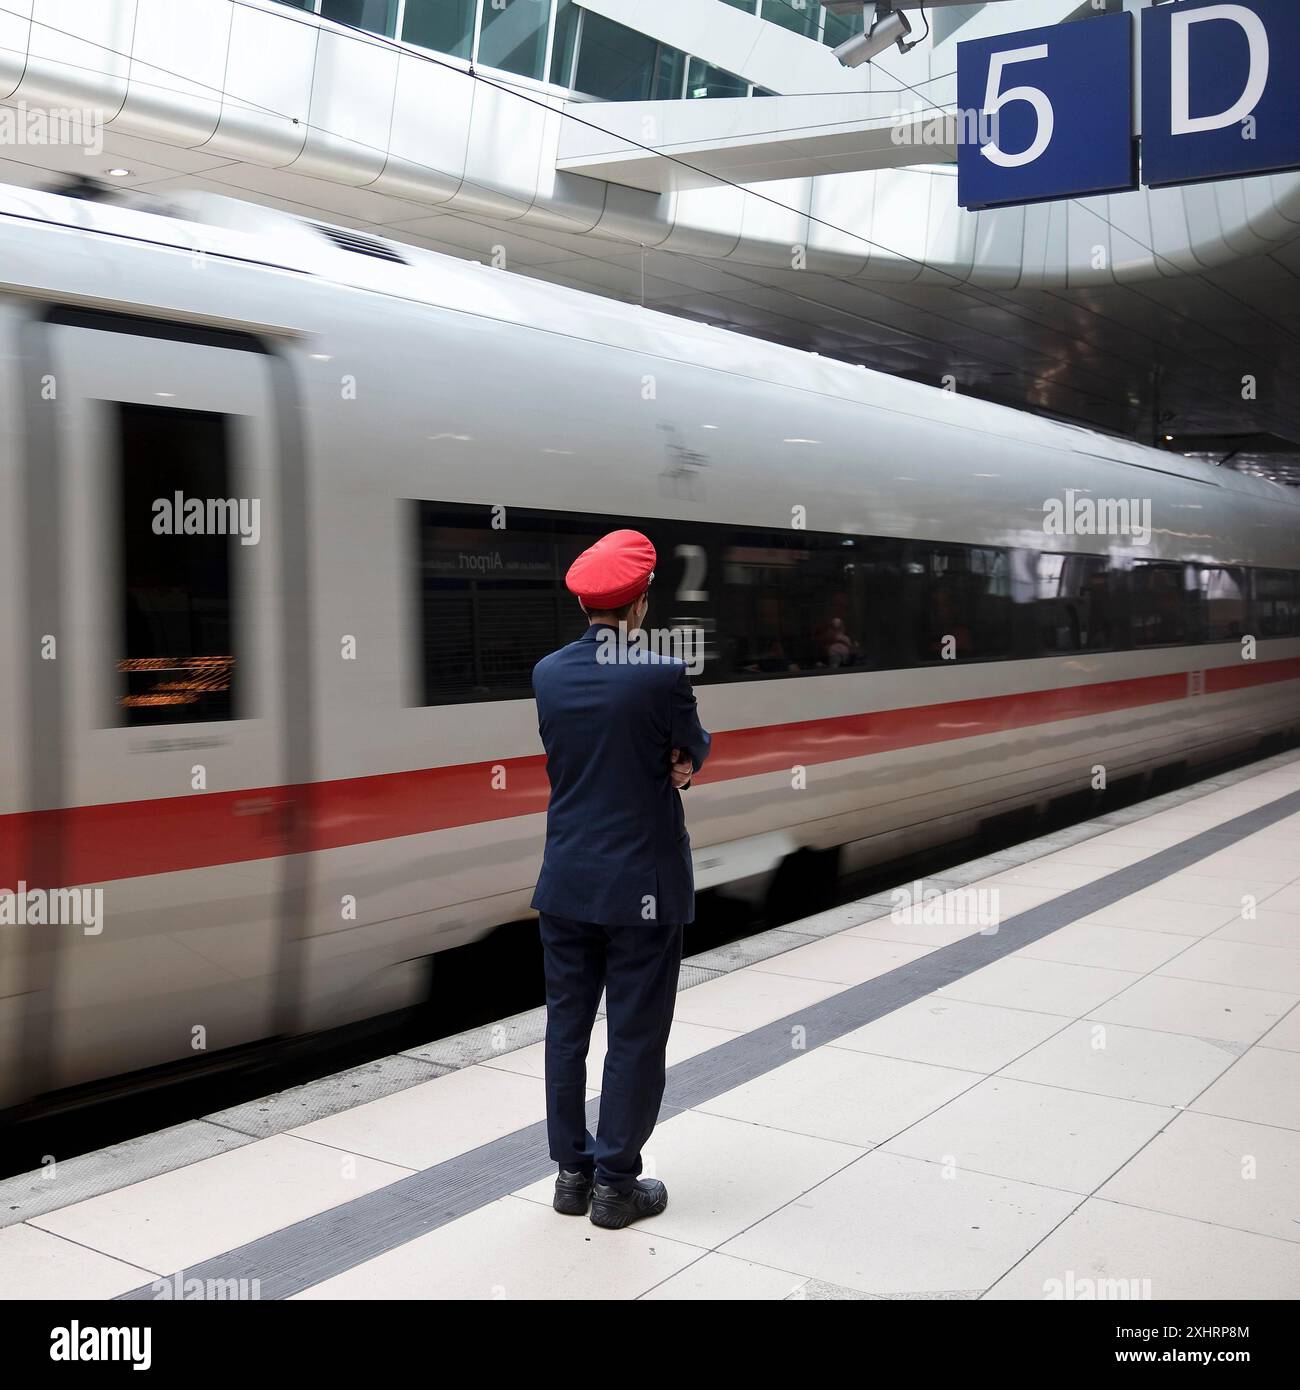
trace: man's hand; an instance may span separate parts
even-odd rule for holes
[[[693,762],[689,756],[683,756],[679,749],[675,748],[671,750],[671,778],[673,787],[679,790],[683,789],[689,785],[694,773]]]

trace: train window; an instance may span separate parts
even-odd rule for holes
[[[1266,638],[1300,635],[1300,573],[1271,569],[1253,571],[1253,600],[1251,618],[1251,627],[1255,635]]]
[[[130,726],[227,720],[234,717],[235,650],[231,608],[231,552],[240,543],[238,501],[230,498],[228,418],[212,413],[120,403],[116,407],[121,509],[120,526],[125,657],[116,663],[121,680],[119,703],[122,722]]]
[[[908,545],[904,569],[913,630],[915,658],[918,664],[954,659],[993,659],[1012,655],[1013,643],[1011,562],[1007,552],[999,549],[919,542]]]
[[[1247,605],[1249,586],[1246,571],[1236,567],[1218,567],[1202,566],[1197,569],[1200,604],[1200,640],[1211,642],[1233,641],[1238,639],[1248,631]]]
[[[721,550],[722,588],[718,618],[719,650],[725,674],[745,676],[823,671],[867,665],[871,658],[866,626],[867,571],[860,568],[866,549],[858,537],[792,532],[737,533]]]
[[[1127,609],[1134,647],[1233,640],[1250,629],[1268,637],[1300,631],[1300,576],[1279,570],[1253,574],[1239,567],[1138,560],[1126,575],[1104,557],[803,531],[756,531],[715,524],[510,509],[495,520],[492,507],[422,501],[413,503],[418,533],[422,699],[427,704],[530,697],[532,668],[541,657],[582,634],[584,619],[562,581],[574,557],[608,530],[629,526],[646,532],[660,556],[649,621],[657,628],[697,628],[701,638],[697,684],[922,666],[956,659],[982,661],[1111,649],[1128,645]],[[1253,592],[1252,626],[1245,623]]]
[[[425,502],[416,503],[421,584],[420,618],[422,638],[424,704],[531,697],[531,669],[542,656],[582,634],[583,616],[562,581],[572,560],[607,528],[573,531],[566,520],[513,509],[498,514],[501,529],[495,529],[490,507],[455,507]]]
[[[1155,561],[1136,561],[1129,575],[1130,612],[1133,646],[1145,646],[1187,643],[1196,639],[1196,617],[1200,595],[1195,566]]]
[[[1105,649],[1114,645],[1114,603],[1108,562],[1104,557],[1068,554],[1041,553],[1037,556],[1036,607],[1040,650],[1050,653]]]

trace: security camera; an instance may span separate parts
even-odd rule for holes
[[[877,6],[874,19],[866,25],[867,6],[863,4],[864,32],[854,36],[834,49],[834,56],[846,67],[855,68],[869,61],[895,43],[904,52],[904,42],[912,31],[911,23],[903,13],[894,10],[885,4]],[[836,13],[846,12],[835,8]]]
[[[902,53],[910,47],[905,41],[912,31],[911,23],[901,11],[905,8],[918,9],[923,3],[933,8],[942,8],[968,2],[965,0],[874,0],[874,20],[868,18],[873,6],[873,0],[821,0],[824,10],[844,17],[862,12],[865,30],[834,49],[835,56],[843,65],[853,68],[867,62],[894,43]]]

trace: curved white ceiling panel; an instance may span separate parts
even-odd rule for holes
[[[741,265],[812,270],[894,284],[958,279],[988,290],[1109,285],[1197,274],[1288,243],[1300,235],[1300,175],[1280,175],[1224,185],[1136,192],[1042,208],[961,212],[951,168],[920,165],[657,192],[556,170],[576,118],[630,131],[628,111],[594,102],[567,102],[539,84],[485,72],[479,81],[456,59],[426,56],[265,0],[7,0],[0,18],[0,88],[10,102],[94,108],[115,133],[232,161],[222,179],[270,201],[335,208],[343,219],[404,222],[413,234],[436,238],[436,217],[444,212],[560,233],[579,233]],[[719,139],[751,140],[754,110],[777,107],[777,101],[669,102],[663,121],[690,119],[693,139],[712,121]],[[825,97],[832,124],[782,134],[767,169],[779,175],[798,158],[800,138],[821,142],[809,156],[813,170],[853,94],[838,90]],[[758,38],[779,45],[798,41],[760,24]],[[759,24],[732,10],[720,22],[730,28]],[[714,37],[743,46],[748,38],[738,30]],[[897,83],[884,69],[872,81]]]

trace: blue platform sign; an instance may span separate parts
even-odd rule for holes
[[[1300,60],[1300,0],[1184,0],[1142,12],[1142,171],[1145,184],[1159,186],[1243,176],[1300,166],[1300,82],[1294,65]]]
[[[1138,187],[1133,134],[1133,27],[1130,13],[1117,14],[959,43],[958,47],[958,203],[969,209],[1127,190]]]

